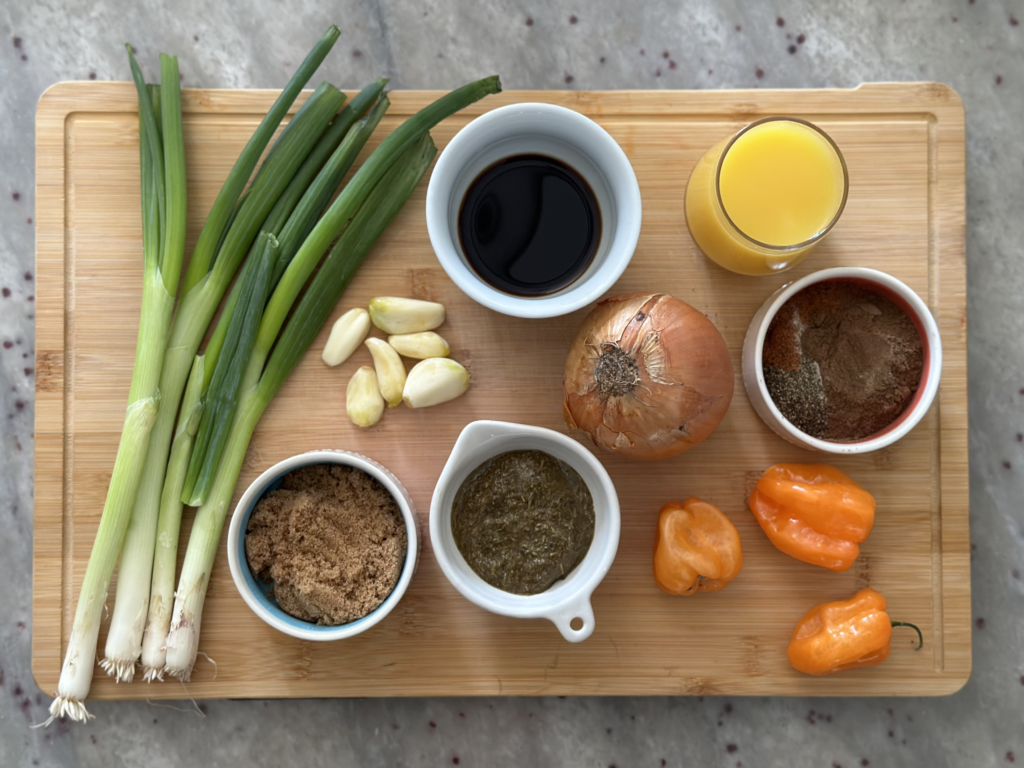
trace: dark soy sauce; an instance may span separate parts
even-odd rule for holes
[[[459,212],[459,234],[463,249],[473,269],[488,283],[506,293],[529,296],[553,293],[569,285],[587,270],[597,251],[601,233],[601,218],[596,199],[589,185],[574,169],[550,157],[539,155],[519,155],[502,160],[483,171],[469,187]]]

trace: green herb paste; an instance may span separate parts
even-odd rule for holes
[[[572,467],[547,453],[535,450],[520,450],[503,453],[483,463],[470,474],[457,491],[452,509],[451,526],[456,545],[474,572],[494,587],[513,594],[528,595],[541,593],[571,572],[584,558],[593,540],[595,523],[593,499],[584,481]]]

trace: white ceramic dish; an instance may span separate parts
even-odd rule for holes
[[[285,459],[265,471],[251,484],[240,499],[230,522],[227,546],[230,571],[235,584],[244,601],[265,622],[281,632],[300,639],[316,641],[339,640],[359,634],[380,622],[402,599],[417,567],[420,544],[416,512],[410,496],[399,480],[387,468],[360,454],[339,450],[316,450]],[[251,572],[245,556],[244,539],[248,521],[257,503],[268,491],[276,489],[285,475],[294,469],[316,464],[336,464],[354,467],[363,471],[380,481],[397,502],[404,521],[407,537],[407,554],[398,582],[391,593],[380,606],[363,618],[340,626],[322,626],[297,619],[284,612],[267,592],[267,586],[260,583]]]
[[[616,491],[606,470],[586,448],[563,434],[543,428],[495,421],[475,421],[466,426],[460,435],[436,485],[430,512],[430,536],[435,556],[445,576],[462,595],[475,604],[494,613],[517,618],[544,618],[552,621],[565,639],[571,642],[580,642],[590,636],[596,625],[590,597],[608,571],[616,554],[620,532],[620,511]],[[456,493],[468,474],[489,458],[511,450],[541,450],[569,464],[581,475],[593,497],[595,513],[595,530],[592,544],[583,561],[566,577],[541,594],[526,596],[512,594],[489,585],[470,568],[456,546],[451,530],[451,508]]]
[[[942,361],[941,339],[934,319],[924,302],[906,285],[888,274],[867,268],[833,268],[815,272],[781,288],[768,298],[752,319],[745,338],[742,354],[742,372],[745,389],[756,412],[772,430],[790,442],[804,448],[835,454],[858,454],[878,450],[894,443],[916,426],[926,414],[938,390]],[[779,309],[794,295],[812,284],[832,279],[843,279],[866,284],[871,289],[887,297],[908,313],[918,330],[924,350],[924,369],[918,389],[911,403],[900,417],[882,431],[863,440],[839,443],[817,439],[799,430],[783,416],[769,395],[764,376],[762,360],[763,347],[768,328]]]
[[[426,201],[426,218],[430,240],[441,266],[462,291],[482,305],[508,315],[531,318],[552,317],[567,314],[598,300],[615,283],[631,260],[639,236],[642,214],[639,186],[627,156],[611,136],[595,122],[571,109],[542,103],[521,103],[498,108],[472,121],[451,140],[441,154],[430,177]],[[498,290],[481,279],[465,257],[458,234],[459,209],[468,188],[481,172],[501,159],[524,153],[545,155],[560,160],[576,170],[588,182],[597,199],[603,221],[599,247],[589,268],[575,282],[555,293],[532,297],[516,296]]]

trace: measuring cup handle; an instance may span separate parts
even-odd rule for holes
[[[570,642],[580,642],[588,638],[594,630],[595,626],[594,613],[590,601],[590,595],[585,595],[570,605],[561,607],[550,618],[564,638]],[[573,628],[574,621],[579,628]]]

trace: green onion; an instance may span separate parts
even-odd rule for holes
[[[177,426],[172,444],[160,506],[152,573],[152,584],[141,657],[145,682],[161,679],[166,656],[163,647],[170,624],[182,507],[180,497],[194,440],[203,412],[204,357],[200,355],[195,358],[185,391]]]
[[[197,487],[196,482],[202,472],[206,478],[219,459],[235,410],[242,376],[250,355],[270,288],[271,279],[278,257],[278,241],[271,233],[262,233],[255,248],[254,268],[247,270],[243,276],[236,310],[229,324],[224,347],[229,352],[218,361],[211,383],[181,496],[183,502],[197,507],[208,489],[204,484]]]
[[[284,265],[289,262],[313,227],[391,102],[382,95],[371,112],[354,126],[309,187],[280,231],[280,252],[272,274],[271,287],[284,271]],[[209,397],[218,399],[221,405],[205,414],[196,443],[182,497],[184,503],[194,506],[202,504],[213,478],[223,446],[222,438],[231,422],[230,415],[237,392],[237,384],[230,395],[214,386],[211,381]],[[221,347],[230,332],[225,330],[234,322],[232,299],[239,300],[234,290],[205,353],[220,373],[222,365],[234,366],[236,358],[243,369],[250,359],[251,341],[241,357],[232,352],[232,361],[217,361]],[[242,277],[235,285],[244,286],[250,269],[251,259],[242,270]],[[266,350],[257,355],[261,363],[265,360]],[[219,437],[210,441],[215,430]],[[264,307],[262,302],[259,307],[261,315]]]
[[[326,84],[317,89],[283,133],[260,170],[259,178],[242,197],[241,190],[292,102],[328,52],[339,32],[333,26],[303,63],[243,151],[218,196],[191,258],[171,327],[159,381],[160,405],[150,438],[135,498],[130,532],[122,559],[131,559],[134,579],[120,579],[106,650],[106,668],[120,680],[130,680],[141,651],[151,588],[151,575],[165,473],[179,405],[196,353],[211,319],[237,269],[267,215],[343,103],[344,97],[335,87]]]
[[[199,508],[179,581],[170,631],[166,643],[166,672],[187,681],[197,654],[203,604],[225,517],[252,433],[265,408],[303,355],[373,243],[412,192],[436,152],[427,132],[441,120],[488,94],[500,91],[499,79],[492,76],[454,91],[418,113],[393,132],[369,157],[307,237],[286,270],[267,305],[245,377],[239,403],[206,501]],[[345,230],[290,318],[289,313],[305,283],[340,231]],[[287,320],[288,324],[275,347],[276,337]],[[263,364],[272,352],[265,370]]]
[[[111,577],[128,528],[161,395],[158,386],[184,254],[186,215],[184,152],[177,59],[161,55],[161,124],[158,128],[153,102],[129,47],[129,60],[137,87],[139,103],[144,258],[142,304],[135,362],[123,429],[106,500],[79,596],[69,644],[62,668],[57,695],[51,704],[49,721],[66,716],[81,722],[91,717],[83,704],[91,685],[100,623]]]
[[[313,225],[379,120],[379,115],[373,114],[353,128],[353,122],[380,96],[387,81],[381,78],[362,90],[337,117],[293,179],[264,223],[264,230],[279,236],[286,223],[280,213],[284,210],[291,212],[287,222],[309,220],[300,229],[303,238]],[[161,679],[166,656],[164,647],[170,624],[174,585],[174,570],[185,474],[194,441],[182,437],[180,450],[176,436],[161,499],[157,536],[157,550],[151,589],[149,614],[144,637],[141,660],[146,681]],[[257,260],[249,259],[233,287],[204,355],[204,372],[199,383],[201,398],[207,394],[247,272]],[[283,270],[286,255],[289,260],[299,245],[291,242],[292,230],[289,226],[286,241],[279,250],[271,285],[275,285]],[[170,566],[159,568],[160,546],[164,541],[173,541],[173,550],[165,554]],[[306,187],[318,171],[316,183],[323,197],[310,199]],[[357,137],[338,147],[344,134],[354,132]],[[319,169],[329,154],[330,159],[324,169]],[[204,487],[208,480],[200,477]],[[292,202],[281,203],[291,196]]]
[[[428,134],[422,132],[420,138],[389,163],[388,169],[358,207],[358,212],[333,249],[289,320],[261,378],[256,386],[244,393],[230,430],[223,456],[207,500],[197,512],[176,594],[173,619],[167,642],[166,672],[187,682],[196,659],[203,607],[210,574],[219,546],[223,525],[252,434],[262,414],[280,387],[309,347],[354,274],[382,232],[408,199],[432,161],[436,150]]]
[[[303,122],[308,112],[312,111],[320,98],[328,91],[336,91],[337,89],[324,80],[298,110],[293,118],[284,128],[268,152],[264,160],[256,170],[255,176],[251,180],[249,187],[254,187],[260,183],[264,170],[283,142],[287,142],[289,133]],[[341,103],[344,103],[345,95],[341,94]],[[240,200],[248,193],[244,192]],[[235,211],[240,207],[236,204]]]
[[[332,86],[325,85],[309,99],[318,101],[320,107],[316,112],[308,111],[302,117],[306,120],[301,126],[299,118],[293,119],[294,130],[284,137],[264,166],[258,183],[249,189],[236,215],[212,266],[181,299],[175,316],[161,388],[169,403],[175,403],[165,415],[163,408],[153,432],[154,460],[147,466],[140,501],[150,508],[157,506],[162,486],[162,478],[176,413],[175,407],[180,398],[191,364],[209,324],[242,259],[267,216],[325,129],[344,96]],[[207,376],[212,375],[215,361],[208,361]]]
[[[122,547],[114,607],[101,666],[119,681],[130,682],[134,675],[134,663],[141,651],[142,632],[145,624],[148,599],[148,586],[151,574],[153,545],[150,530],[154,524],[141,521],[133,512]],[[176,124],[168,129],[178,138],[172,143],[180,145],[179,157],[172,158],[168,155],[164,164],[167,191],[164,219],[167,234],[176,233],[177,242],[168,246],[183,254],[187,211],[183,140],[181,123],[180,90],[163,88],[159,92],[160,98],[154,101],[154,113],[158,118],[168,109],[177,115]],[[161,56],[161,79],[166,82],[169,77],[178,78],[177,64],[165,56]],[[178,102],[174,104],[162,104],[165,94]],[[177,286],[164,283],[172,298]],[[163,152],[167,154],[170,144],[164,142]]]

